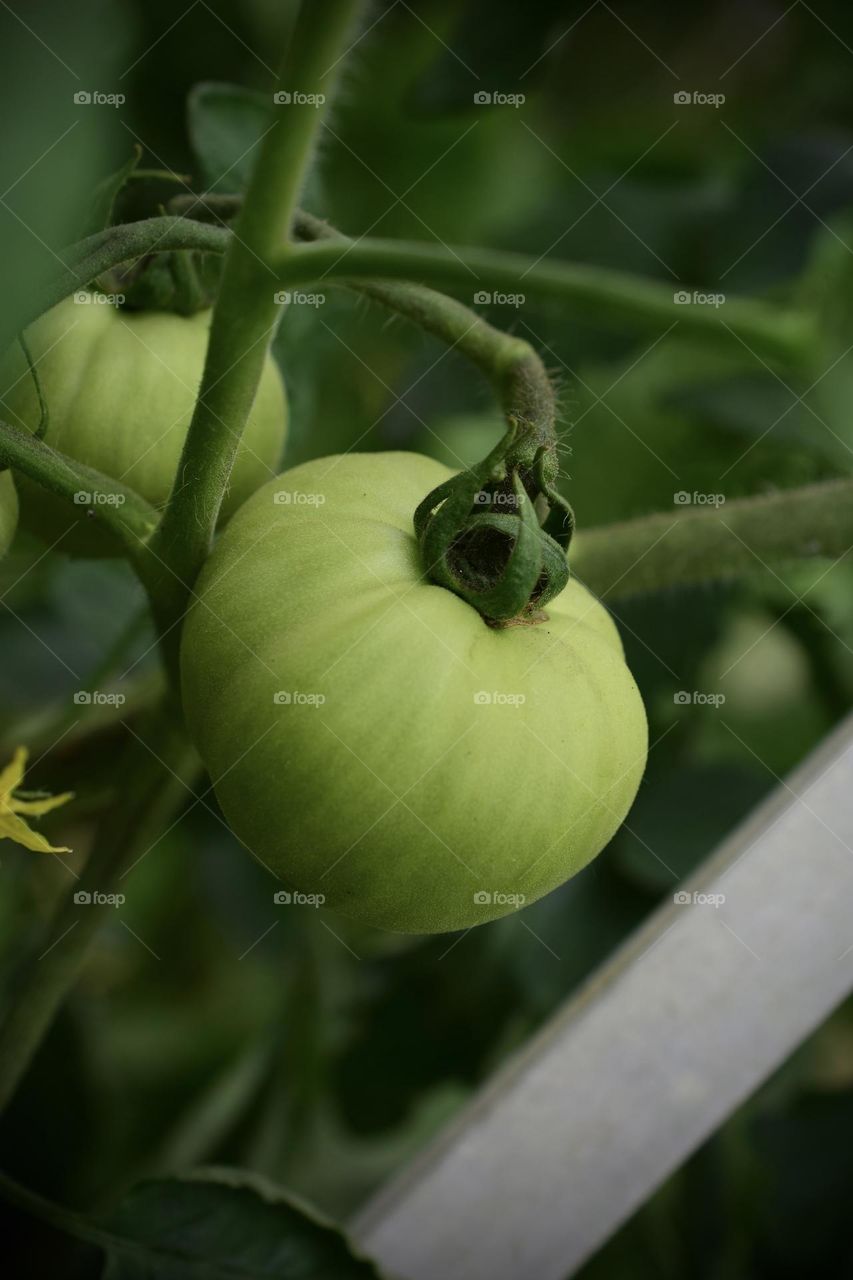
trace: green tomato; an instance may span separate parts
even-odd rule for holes
[[[135,489],[156,506],[162,506],[170,494],[201,378],[211,313],[202,311],[190,317],[164,312],[125,312],[86,294],[75,294],[44,315],[27,332],[28,344],[40,378],[49,413],[46,443]],[[277,470],[283,446],[287,414],[283,383],[272,358],[268,357],[250,419],[239,449],[222,514],[226,517]],[[65,502],[20,477],[21,523],[64,551],[80,554],[114,554],[118,548],[107,531]],[[5,360],[0,385],[8,389],[0,402],[0,415],[20,428],[35,431],[40,421],[36,387],[18,347]]]
[[[411,516],[420,499],[453,473],[432,459],[399,452],[330,457],[299,465],[257,491],[223,532],[196,586],[198,598],[186,621],[182,647],[183,696],[188,725],[211,776],[220,805],[241,842],[282,881],[279,886],[381,928],[413,934],[457,930],[504,915],[550,891],[586,865],[611,838],[633,801],[646,763],[647,731],[643,703],[624,658],[617,630],[603,606],[574,579],[548,607],[546,621],[495,629],[459,597],[425,579]]]
[[[18,521],[18,501],[14,483],[10,471],[0,471],[0,556],[4,555],[9,548],[15,533]]]

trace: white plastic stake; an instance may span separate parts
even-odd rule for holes
[[[848,718],[723,845],[677,895],[658,911],[479,1095],[437,1141],[364,1209],[350,1229],[364,1250],[399,1280],[566,1280],[824,1019],[853,988],[853,718]]]

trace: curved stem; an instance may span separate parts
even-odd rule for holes
[[[307,170],[322,117],[322,104],[330,91],[346,40],[360,6],[360,0],[330,0],[302,5],[279,78],[272,125],[265,135],[227,254],[213,319],[200,393],[184,447],[175,485],[161,525],[152,541],[152,551],[165,565],[154,590],[161,603],[159,620],[162,630],[167,631],[185,610],[193,582],[209,550],[234,458],[259,384],[269,344],[281,311],[276,302],[276,280],[267,263],[285,249],[295,204]]]
[[[541,445],[553,443],[553,429],[556,410],[553,388],[544,365],[532,345],[497,328],[459,301],[423,285],[362,279],[337,281],[410,320],[471,360],[492,383],[508,418],[517,418],[545,429]],[[310,241],[324,240],[345,247],[354,243],[327,223],[299,209],[294,218],[293,230],[298,237]]]
[[[0,421],[0,464],[16,469],[52,492],[71,501],[81,510],[91,510],[99,520],[117,534],[133,559],[140,553],[140,546],[151,534],[157,524],[158,514],[150,504],[131,488],[58,452],[36,437]]]
[[[43,440],[47,432],[49,424],[49,409],[45,398],[40,374],[34,361],[26,335],[22,330],[18,335],[18,342],[28,368],[29,376],[33,383],[39,407],[39,419],[38,426],[32,434],[39,440]]]
[[[379,280],[416,280],[435,285],[465,287],[473,293],[483,287],[522,291],[536,297],[569,300],[584,305],[586,319],[633,328],[665,327],[677,321],[682,332],[702,334],[715,341],[730,341],[733,334],[766,357],[786,364],[799,363],[811,355],[816,338],[816,319],[810,311],[776,307],[751,299],[729,298],[721,308],[704,305],[680,305],[674,302],[675,290],[658,282],[602,267],[534,259],[522,254],[465,247],[364,238],[348,241],[345,249],[331,240],[273,253],[270,279],[274,288],[369,276]],[[89,237],[65,251],[65,268],[33,294],[28,313],[16,318],[16,329],[24,327],[53,305],[108,270],[151,253],[184,250],[225,254],[233,238],[230,229],[206,220],[232,217],[241,203],[232,197],[180,197],[169,204],[188,216],[162,216],[114,227]]]
[[[110,228],[87,237],[64,250],[61,256],[65,266],[40,286],[33,289],[26,312],[15,316],[15,328],[24,329],[42,314],[75,291],[88,285],[98,277],[111,269],[152,253],[185,250],[224,254],[231,239],[231,233],[225,227],[209,225],[189,218],[162,216]],[[11,338],[1,344],[5,348]]]
[[[787,364],[806,361],[816,339],[816,321],[809,312],[779,309],[759,301],[732,298],[720,306],[676,303],[677,290],[668,285],[600,267],[533,260],[522,254],[425,243],[363,238],[342,246],[330,239],[304,246],[298,254],[279,255],[274,264],[283,286],[344,279],[405,279],[469,289],[472,295],[484,288],[523,290],[541,297],[567,298],[584,306],[583,321],[665,327],[677,322],[682,331],[730,342],[733,334],[764,355]]]
[[[133,794],[124,802],[118,800],[99,827],[94,847],[79,879],[74,879],[43,937],[16,977],[0,1031],[0,1109],[6,1105],[50,1024],[59,1005],[76,980],[90,944],[106,911],[116,909],[94,900],[82,901],[79,894],[102,895],[113,893],[120,876],[158,840],[174,808],[186,794],[199,766],[170,706],[162,704],[139,728],[116,765],[115,784],[119,794],[127,778],[133,778]]]
[[[663,590],[681,585],[770,571],[800,559],[843,557],[853,546],[853,479],[844,479],[778,492],[771,495],[731,500],[718,507],[679,506],[667,513],[659,513],[627,522],[588,529],[575,535],[572,569],[597,596],[608,599]]]

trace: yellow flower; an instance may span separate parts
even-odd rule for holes
[[[68,847],[53,848],[42,835],[34,831],[17,814],[38,816],[44,814],[67,802],[74,794],[70,792],[52,797],[36,799],[20,798],[14,794],[23,779],[28,753],[26,747],[17,747],[11,762],[0,773],[0,839],[8,838],[33,851],[56,853],[72,852]]]

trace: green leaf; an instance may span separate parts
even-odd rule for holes
[[[185,1177],[146,1182],[134,1189],[108,1220],[100,1224],[117,1243],[106,1245],[107,1259],[102,1280],[241,1280],[375,1280],[380,1274],[371,1263],[356,1256],[342,1232],[299,1201],[259,1177],[235,1170],[209,1169]]]
[[[142,147],[138,144],[134,144],[132,154],[128,160],[116,171],[100,181],[94,190],[91,208],[88,215],[85,234],[95,233],[112,225],[115,205],[118,196],[137,168],[142,155]]]
[[[257,151],[256,145],[271,123],[272,96],[223,83],[205,82],[193,87],[188,98],[188,127],[191,143],[199,164],[199,177],[207,191],[225,193],[241,193],[245,189]]]

